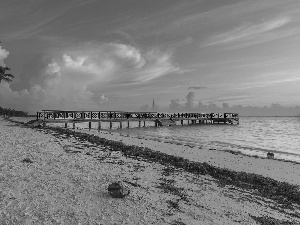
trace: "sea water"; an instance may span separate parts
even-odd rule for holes
[[[185,145],[196,146],[195,151],[201,151],[201,148],[221,150],[227,150],[238,151],[248,155],[265,157],[268,152],[274,153],[275,158],[300,162],[300,117],[240,117],[239,125],[219,124],[204,124],[188,125],[186,120],[182,126],[178,120],[175,126],[154,127],[154,121],[146,121],[145,128],[142,120],[140,128],[138,122],[130,121],[130,129],[127,128],[128,124],[126,120],[122,125],[123,129],[120,129],[120,123],[114,122],[111,131],[121,133],[127,135],[160,141],[169,142]],[[101,128],[105,130],[109,130],[109,122],[101,122]],[[76,124],[76,127],[80,127],[86,129],[89,127],[87,122]],[[92,130],[97,131],[98,122],[92,123]]]
[[[239,151],[245,154],[266,157],[267,152],[271,152],[274,153],[276,158],[300,162],[300,117],[241,117],[239,125],[210,124],[184,125],[171,126],[158,128],[150,126],[146,127],[127,129],[117,129],[119,132],[133,136],[137,136],[157,140],[169,142],[173,142],[200,147],[200,149],[195,147],[195,151],[201,151],[201,148],[215,149],[220,150],[228,150]],[[130,123],[132,127],[137,126],[137,124]]]

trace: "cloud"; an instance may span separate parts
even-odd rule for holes
[[[29,90],[25,89],[20,91],[13,91],[11,88],[9,83],[5,82],[1,82],[0,85],[0,97],[1,107],[5,107],[14,109],[19,110],[26,110],[31,112],[32,113],[36,112],[39,109],[34,106],[37,102],[41,102],[45,99],[46,95],[46,92],[39,85],[35,85],[30,88]]]
[[[255,62],[251,62],[249,59],[246,61],[234,61],[235,67],[238,68],[259,68],[272,66],[280,64],[285,63],[289,60],[291,60],[287,57],[279,58],[273,58],[267,57],[269,58],[257,58],[256,57]],[[239,65],[236,65],[237,64]]]
[[[245,95],[239,95],[235,96],[228,96],[216,98],[213,99],[212,102],[237,102],[250,100],[259,98],[261,96]]]
[[[134,65],[135,68],[140,68],[144,66],[146,62],[145,61],[141,55],[140,51],[134,47],[132,46],[121,44],[108,44],[111,46],[114,48],[115,48],[114,53],[119,57],[122,59],[125,59],[131,61]]]
[[[146,62],[147,62],[143,68],[139,71],[136,72],[135,76],[136,76],[133,81],[140,83],[146,82],[154,79],[168,74],[173,73],[181,72],[180,68],[172,62],[172,54],[170,53],[163,52],[157,49],[146,52],[145,57]]]
[[[270,14],[271,11],[273,15],[278,15],[278,13],[283,11],[287,13],[300,6],[298,2],[286,2],[278,0],[273,0],[271,5],[268,1],[220,1],[216,4],[206,4],[205,1],[182,1],[177,4],[175,4],[149,16],[136,21],[132,21],[129,26],[130,30],[141,30],[145,33],[153,32],[156,35],[177,35],[175,37],[184,36],[188,33],[190,35],[195,34],[199,34],[202,30],[207,28],[208,30],[218,25],[224,25],[224,22],[229,21],[241,21],[241,19],[252,17],[258,18],[262,18]],[[126,27],[121,29],[129,30],[127,25]],[[199,38],[195,38],[195,40],[199,40]]]
[[[1,19],[0,24],[3,25],[9,21],[14,20],[14,26],[6,26],[11,28],[6,31],[6,36],[10,38],[26,38],[40,33],[53,22],[58,19],[67,14],[71,10],[77,8],[82,7],[87,4],[98,1],[96,0],[89,0],[81,1],[83,0],[60,1],[34,0],[28,0],[24,1],[5,1],[1,6],[0,11],[0,15]],[[14,15],[18,15],[17,17]]]
[[[2,46],[0,46],[0,66],[5,66],[4,59],[8,57],[9,53],[8,51],[2,48]]]
[[[189,92],[186,97],[187,103],[186,101],[185,106],[188,110],[189,109],[193,108],[194,105],[193,104],[195,99],[195,95],[194,92]]]
[[[115,43],[109,43],[95,44],[89,43],[84,45],[72,47],[52,54],[52,61],[47,68],[48,72],[55,69],[57,73],[59,69],[61,74],[62,73],[67,70],[75,72],[74,77],[76,73],[82,73],[81,76],[94,75],[95,80],[92,81],[121,81],[124,83],[143,83],[168,74],[181,71],[179,67],[172,61],[172,53],[163,51],[157,48],[155,48],[144,51],[133,46]]]
[[[98,102],[98,103],[102,105],[103,104],[104,105],[109,103],[109,98],[108,97],[104,95],[100,95],[99,98],[97,95],[96,99]]]
[[[196,89],[194,90],[206,89],[208,87],[203,87],[197,86],[199,87],[190,87],[187,89]]]
[[[281,32],[273,32],[265,33],[260,35],[259,38],[257,37],[250,38],[244,42],[239,43],[227,48],[228,49],[232,49],[243,48],[268,42],[280,39],[292,36],[300,33],[299,29],[295,28]]]
[[[280,33],[277,37],[275,33],[275,35],[269,36],[264,36],[264,40],[261,40],[262,35],[266,33],[284,26],[285,25],[287,24],[292,20],[288,17],[282,17],[280,18],[279,18],[258,24],[245,24],[227,32],[213,36],[212,38],[205,43],[204,43],[203,47],[211,46],[216,45],[220,45],[238,42],[245,41],[253,41],[253,44],[266,42],[267,41],[276,39],[282,37]],[[258,40],[259,41],[254,41],[254,40]]]
[[[45,75],[48,76],[59,77],[61,76],[60,69],[60,68],[56,62],[52,62],[48,64],[48,65],[45,69]]]
[[[44,109],[89,110],[97,110],[101,104],[109,104],[110,100],[107,96],[121,85],[128,84],[136,85],[145,84],[149,81],[171,73],[180,71],[179,67],[172,61],[172,54],[169,52],[164,52],[159,49],[150,49],[145,51],[133,46],[116,43],[87,43],[58,50],[51,50],[44,56],[45,66],[37,76],[33,77],[30,88],[19,91],[13,91],[9,84],[5,84],[1,93],[2,97],[1,101],[7,105],[15,104],[13,105],[21,105],[31,112]],[[2,49],[3,54],[6,57],[8,53]]]
[[[100,98],[101,101],[108,101],[108,98],[103,95],[101,95]]]
[[[238,87],[235,82],[234,84],[230,83],[223,84],[218,86],[219,89],[225,91],[231,91],[240,90],[254,93],[261,93],[260,91],[267,91],[271,88],[277,89],[276,88],[280,87],[281,91],[282,89],[289,90],[289,89],[293,85],[297,85],[300,81],[299,74],[298,76],[298,71],[290,70],[282,70],[284,71],[279,71],[266,73],[262,73],[250,74],[246,76],[248,77],[244,79],[239,82],[238,83]],[[255,90],[248,90],[250,89],[257,89]],[[261,90],[258,92],[256,91],[259,89]]]

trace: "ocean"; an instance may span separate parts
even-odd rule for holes
[[[186,145],[191,145],[210,149],[239,151],[245,154],[266,157],[267,152],[273,152],[276,158],[300,162],[300,117],[240,117],[240,125],[216,125],[211,124],[203,125],[204,124],[178,126],[160,127],[149,127],[125,129],[116,129],[115,131],[134,136],[143,137],[149,139],[154,139],[162,141],[179,142]],[[131,127],[139,125],[131,123]],[[195,148],[196,151],[202,151],[198,148]]]
[[[130,129],[127,129],[127,122],[122,122],[123,129],[119,129],[120,123],[113,123],[112,132],[117,132],[126,135],[166,142],[174,142],[184,145],[197,146],[194,151],[201,151],[201,148],[238,151],[244,154],[263,157],[269,152],[274,153],[275,158],[293,161],[300,162],[300,117],[240,117],[239,125],[212,124],[182,125],[177,121],[175,126],[154,127],[154,121],[146,122],[146,127],[138,128],[138,122],[130,122]],[[88,128],[88,123],[84,122],[76,125],[76,127],[80,127],[86,129]],[[102,130],[109,130],[109,123],[102,123]],[[97,132],[97,123],[92,123],[92,131]],[[69,124],[70,128],[73,124]],[[144,125],[142,121],[141,125]]]

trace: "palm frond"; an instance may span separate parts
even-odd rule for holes
[[[4,75],[5,77],[14,78],[14,75],[10,74],[6,74]]]
[[[8,67],[4,66],[5,67],[1,66],[0,67],[0,74],[4,74],[7,72],[5,71],[9,71],[12,70]]]
[[[2,79],[3,80],[7,82],[11,82],[13,80],[10,78],[4,77],[0,77],[0,84]]]
[[[10,71],[10,68],[5,66],[0,66],[0,84],[2,80],[7,82],[11,82],[12,80],[13,77],[14,79],[14,75],[7,73],[5,72]]]

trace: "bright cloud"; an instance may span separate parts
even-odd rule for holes
[[[137,71],[136,76],[133,81],[140,82],[145,82],[160,77],[164,75],[173,73],[181,71],[180,70],[180,68],[173,63],[171,59],[172,55],[169,53],[164,53],[158,50],[153,50],[146,53],[145,56],[147,63],[142,70]]]
[[[57,77],[56,76],[60,77],[61,76],[60,69],[59,65],[55,62],[50,62],[52,63],[49,63],[47,67],[45,69],[45,75],[48,76],[53,76]]]
[[[8,57],[9,53],[8,51],[2,48],[2,46],[0,46],[0,66],[5,66],[4,61],[4,59]]]
[[[72,60],[72,57],[66,54],[64,54],[63,57],[64,63],[65,61],[65,66],[70,68],[77,69],[82,68],[83,66],[83,62],[84,64],[85,58],[83,57],[78,57],[74,60],[73,58]]]
[[[146,63],[139,50],[135,48],[132,46],[130,46],[122,44],[111,44],[109,45],[116,49],[114,53],[119,57],[123,59],[127,59],[132,61],[132,62],[135,66],[135,68],[139,68],[143,67],[145,63]]]

